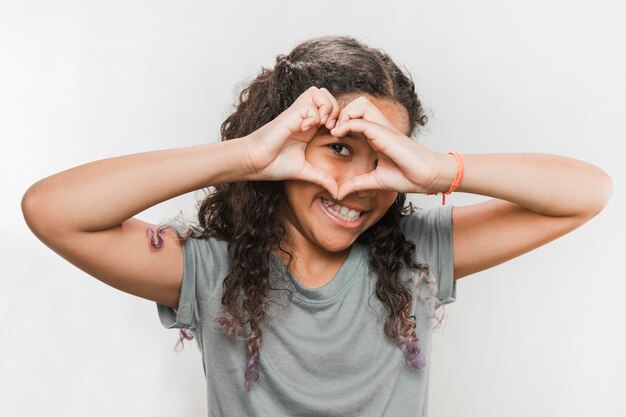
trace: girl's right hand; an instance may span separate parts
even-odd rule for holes
[[[316,134],[318,127],[325,124],[329,130],[333,128],[340,109],[336,99],[324,88],[310,87],[295,100],[293,104],[274,119],[251,134],[243,138],[244,147],[247,153],[247,162],[256,180],[303,180],[317,184],[328,190],[333,198],[337,196],[338,187],[334,178],[325,171],[310,164],[305,158],[305,149],[308,143]]]

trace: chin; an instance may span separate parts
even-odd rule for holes
[[[326,240],[328,239],[318,240],[319,246],[330,252],[341,252],[349,249],[356,240],[356,238],[349,239],[340,239]]]

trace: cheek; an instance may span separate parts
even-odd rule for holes
[[[305,151],[305,158],[310,164],[323,170],[336,180],[338,181],[348,175],[350,170],[351,165],[345,161],[332,156],[331,156],[328,149],[322,147],[318,148],[314,148],[307,153]]]
[[[296,209],[310,204],[312,199],[323,189],[315,184],[309,182],[296,180],[286,180],[284,186],[285,196],[286,196],[289,206],[296,211]]]
[[[327,167],[332,164],[329,163],[329,158],[326,158],[324,154],[324,149],[320,147],[314,146],[311,144],[305,150],[305,157],[306,161],[315,166],[320,167]]]
[[[397,192],[385,191],[378,191],[379,203],[380,207],[384,209],[383,212],[386,213],[388,209],[392,206],[398,195],[398,193]]]

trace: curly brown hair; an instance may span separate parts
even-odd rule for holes
[[[249,181],[217,185],[199,205],[198,219],[203,231],[195,237],[202,238],[213,236],[227,240],[230,271],[223,281],[222,311],[216,320],[230,337],[245,337],[247,356],[245,387],[248,392],[252,382],[259,378],[259,361],[262,338],[262,325],[266,319],[266,306],[269,300],[271,250],[278,248],[291,262],[293,255],[281,246],[286,236],[284,221],[288,209],[282,181]],[[410,136],[415,135],[428,121],[417,95],[410,75],[403,72],[384,51],[369,47],[348,36],[326,36],[308,40],[298,45],[287,55],[277,55],[274,69],[263,68],[256,78],[241,91],[235,110],[221,125],[221,141],[247,136],[272,120],[285,110],[310,86],[324,87],[336,98],[365,94],[395,102],[403,106],[408,113]],[[427,265],[415,263],[415,243],[407,240],[401,230],[400,218],[415,211],[411,203],[405,206],[406,194],[398,193],[397,198],[379,222],[360,235],[357,240],[368,248],[369,266],[378,276],[375,293],[389,312],[383,331],[404,351],[407,364],[421,369],[425,364],[415,332],[415,317],[410,316],[412,301],[411,291],[400,281],[400,272],[404,266],[420,271],[420,276],[430,282]],[[181,329],[180,341],[193,338],[189,332]]]

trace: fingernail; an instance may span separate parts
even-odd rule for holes
[[[328,115],[324,115],[321,119],[320,123],[323,125],[323,123],[324,125],[328,117]]]
[[[336,121],[335,119],[331,119],[329,123],[328,124],[329,129],[333,129],[335,126]]]

